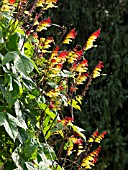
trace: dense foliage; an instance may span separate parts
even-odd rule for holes
[[[74,28],[67,32],[66,27],[51,23],[51,19],[48,15],[47,17],[49,8],[56,7],[57,0],[36,0],[32,2],[25,0],[3,0],[0,6],[0,169],[11,170],[46,170],[83,169],[91,169],[95,164],[101,148],[99,144],[106,134],[106,131],[102,131],[99,135],[98,129],[94,128],[92,134],[87,139],[84,130],[87,126],[83,129],[77,125],[75,111],[81,111],[82,102],[93,80],[101,75],[106,75],[101,73],[103,67],[103,62],[99,60],[93,67],[89,68],[87,59],[85,59],[87,50],[98,46],[93,42],[99,37],[101,29],[99,29],[93,33],[91,35],[87,40],[82,47],[78,46],[78,45],[73,48],[68,47],[77,34]],[[58,34],[57,41],[52,37],[47,35],[47,29],[53,25],[61,30]]]
[[[99,79],[94,82],[84,100],[85,105],[83,105],[84,111],[81,119],[78,112],[79,125],[82,125],[82,127],[86,127],[88,134],[93,131],[93,128],[98,127],[102,130],[107,128],[108,134],[108,139],[104,139],[104,152],[102,156],[102,160],[98,163],[96,169],[100,170],[104,169],[113,170],[122,170],[127,169],[128,163],[128,151],[127,149],[128,137],[127,133],[128,129],[128,123],[127,119],[128,113],[127,105],[128,99],[128,78],[128,50],[127,46],[128,42],[128,30],[127,32],[128,24],[127,20],[128,16],[128,1],[126,0],[120,1],[116,0],[112,1],[111,0],[105,1],[95,0],[97,1],[79,0],[80,1],[75,0],[65,1],[61,0],[58,2],[59,8],[54,12],[54,16],[55,21],[62,25],[68,26],[68,28],[77,27],[78,32],[81,36],[76,39],[76,43],[82,44],[84,40],[82,37],[87,36],[88,31],[91,32],[96,29],[100,27],[102,31],[101,35],[98,41],[99,45],[99,48],[92,50],[87,53],[86,58],[90,61],[102,60],[105,64],[105,73],[108,75]]]

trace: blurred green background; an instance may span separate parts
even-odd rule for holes
[[[75,27],[78,34],[74,44],[78,44],[82,47],[89,35],[99,28],[101,28],[101,34],[97,41],[98,47],[87,51],[85,56],[88,60],[90,64],[90,69],[97,64],[99,60],[103,61],[105,67],[102,73],[108,74],[106,76],[102,76],[96,79],[94,79],[92,84],[84,99],[82,107],[83,112],[75,112],[75,117],[77,121],[77,124],[86,130],[86,135],[87,137],[92,133],[98,128],[100,132],[107,129],[107,134],[101,145],[102,149],[98,163],[94,169],[99,170],[123,170],[127,169],[128,163],[128,151],[127,147],[128,143],[128,108],[127,104],[128,100],[128,0],[106,0],[97,0],[93,1],[85,0],[58,0],[58,9],[53,9],[49,11],[48,15],[52,16],[52,23],[54,23],[62,26],[66,26],[68,30],[69,30]],[[55,30],[51,35],[54,35]]]

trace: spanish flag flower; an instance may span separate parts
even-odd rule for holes
[[[50,44],[54,42],[54,41],[53,37],[49,37],[43,41],[42,40],[42,44],[41,44],[43,49],[48,49],[51,45]],[[41,40],[41,39],[40,38],[40,40]]]
[[[73,29],[69,32],[65,38],[65,41],[64,39],[63,44],[69,44],[72,40],[73,38],[74,40],[77,34],[75,31],[75,28]]]
[[[52,90],[48,92],[45,94],[51,98],[54,97],[56,97],[58,96],[58,92],[56,90]]]
[[[83,140],[80,138],[73,137],[75,136],[73,135],[67,139],[70,141],[68,141],[69,145],[67,149],[67,154],[68,156],[72,154],[73,151],[77,151],[72,148],[74,148],[74,144],[78,145],[77,154],[78,157],[82,151],[83,153]]]
[[[51,20],[49,16],[48,19],[43,19],[45,20],[41,21],[37,27],[37,31],[40,32],[43,30],[47,30],[47,28],[51,26]]]
[[[90,168],[95,165],[93,164],[97,162],[97,158],[101,149],[100,145],[98,148],[89,154],[82,160],[81,167],[85,167],[87,169],[92,169]]]
[[[88,140],[88,142],[94,142],[95,139],[98,135],[98,130],[96,130],[91,136]]]
[[[73,118],[66,116],[65,117],[65,118],[61,120],[58,120],[58,122],[60,122],[64,125],[68,125],[66,124],[73,122],[75,120]]]
[[[105,137],[106,133],[106,131],[103,131],[100,135],[96,137],[95,142],[100,143],[103,138]]]
[[[93,47],[97,47],[97,45],[93,45],[93,42],[99,37],[101,29],[98,29],[98,30],[91,34],[91,35],[88,39],[84,47],[84,49],[85,51]]]
[[[50,62],[53,58],[54,60],[57,55],[58,57],[58,52],[60,48],[61,47],[57,46],[56,47],[52,52],[50,59]]]
[[[101,69],[104,68],[103,62],[101,61],[99,61],[99,62],[95,68],[94,68],[92,77],[95,78],[99,76],[100,76]]]
[[[76,79],[75,80],[77,85],[82,84],[83,84],[84,80],[85,82],[88,76],[88,73],[85,74],[82,74],[78,75]]]
[[[90,143],[95,142],[100,143],[103,138],[105,137],[106,133],[106,131],[103,131],[99,136],[98,134],[98,130],[96,130],[91,136],[88,141],[88,142],[92,142]]]
[[[83,61],[78,64],[75,70],[76,71],[80,73],[87,72],[88,68],[87,69],[88,63],[88,62],[85,58]]]
[[[74,61],[78,61],[81,57],[83,53],[83,50],[79,50],[79,52],[75,47],[74,50],[69,52],[68,57],[68,63],[73,63]]]
[[[9,0],[9,1],[10,4],[14,4],[15,2],[15,0]]]

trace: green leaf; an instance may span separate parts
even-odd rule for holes
[[[0,112],[0,126],[4,125],[5,121],[7,117],[5,112]]]
[[[4,96],[10,108],[12,105],[13,105],[19,96],[19,87],[16,82],[13,81],[12,84],[13,88],[12,92],[11,90],[10,92],[8,87],[5,91],[5,92]]]
[[[20,165],[23,165],[24,161],[23,163],[23,159],[22,161],[19,153],[20,148],[21,150],[20,146],[16,148],[12,154],[12,158],[18,169],[23,170],[22,166]]]
[[[11,115],[11,114],[3,112],[0,112],[0,126],[2,126],[3,125],[6,131],[11,138],[15,141],[15,139],[16,139],[18,134],[18,130],[17,126],[21,127],[21,128],[25,129],[25,128],[18,120],[18,119]]]
[[[86,142],[86,138],[84,134],[80,132],[82,131],[86,131],[83,129],[78,127],[78,126],[71,124],[73,123],[68,123],[68,126],[71,126],[75,132],[79,134],[79,136],[81,136]]]
[[[34,67],[30,59],[27,57],[23,55],[21,55],[21,56],[16,58],[14,61],[14,65],[17,70],[25,75],[29,74],[31,71],[32,73],[32,71]]]
[[[56,165],[52,167],[52,170],[64,170],[64,168],[59,165]]]
[[[50,110],[46,104],[44,103],[39,103],[38,105],[40,109],[44,110],[46,114],[47,114],[53,119],[55,119],[56,115],[56,114],[51,111]]]
[[[27,89],[32,90],[35,85],[31,78],[30,78],[27,76],[23,76],[22,79],[22,81],[24,85]]]
[[[25,164],[28,170],[37,170],[37,168],[30,162],[25,162]]]
[[[3,126],[4,126],[5,129],[9,136],[15,141],[16,138],[18,134],[18,129],[16,125],[10,121],[6,119]]]
[[[9,121],[13,123],[13,124],[22,128],[26,130],[27,128],[28,127],[23,125],[25,124],[21,124],[18,119],[11,115],[12,114],[7,113]]]
[[[20,49],[21,45],[22,43],[23,45],[23,40],[21,39],[21,35],[18,33],[13,33],[15,34],[11,35],[6,45],[7,45],[8,50],[11,51],[18,51],[18,49]],[[22,41],[22,42],[21,43],[21,41]],[[18,48],[18,47],[19,47],[20,48]]]
[[[73,99],[72,100],[72,104],[71,102],[72,107],[76,109],[76,110],[80,110],[81,112],[81,110],[80,106],[79,106],[77,101]]]
[[[36,64],[33,60],[30,60],[32,63],[34,67],[39,74],[41,73],[38,68]]]
[[[20,108],[20,104],[19,100],[17,100],[14,105],[15,107],[15,111],[17,118],[20,123],[24,128],[25,129],[27,129],[27,126],[23,117],[23,116],[22,112]]]
[[[52,160],[57,160],[57,158],[55,152],[51,146],[45,143],[44,143],[40,145],[39,150],[40,151],[44,153],[46,155],[47,159]],[[42,148],[42,149],[41,150],[41,148]]]
[[[2,65],[4,65],[15,59],[20,55],[17,54],[19,53],[15,51],[11,51],[7,53],[4,57],[2,61]]]
[[[2,30],[0,30],[0,44],[3,43],[4,43],[3,34],[2,35]]]

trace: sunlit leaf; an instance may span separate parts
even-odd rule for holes
[[[11,51],[7,53],[4,57],[2,61],[2,65],[4,65],[17,58],[19,55],[17,51]]]

